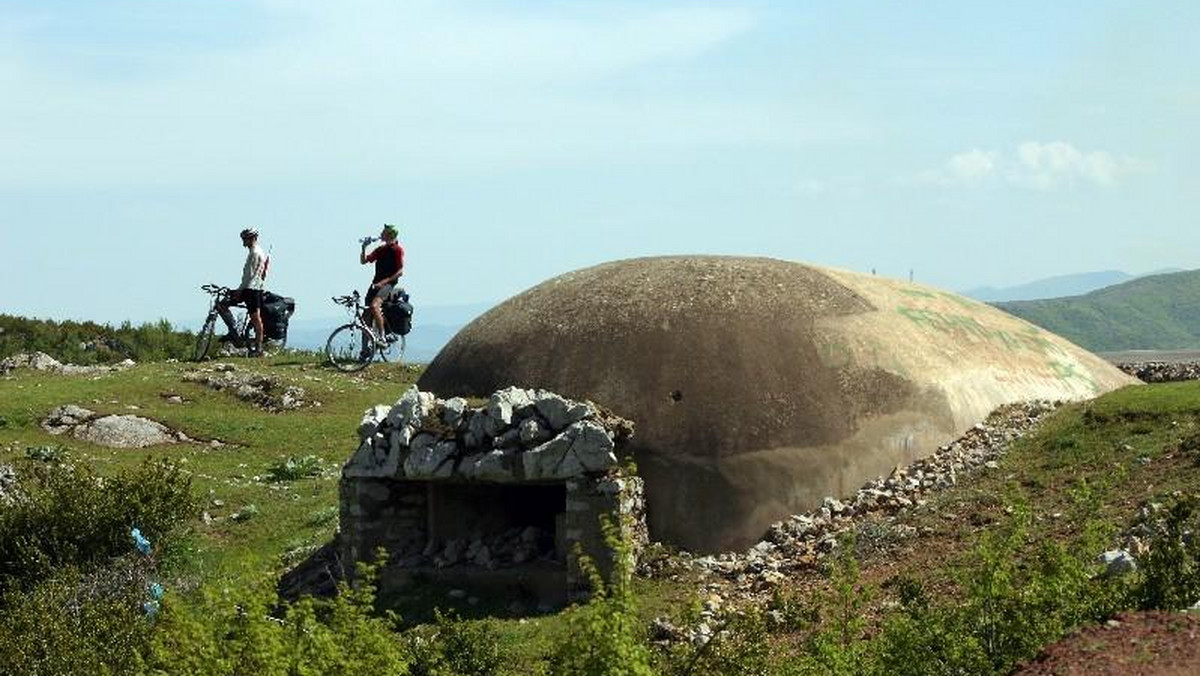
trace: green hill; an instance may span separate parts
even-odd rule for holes
[[[1039,300],[995,303],[996,307],[1064,337],[1091,351],[1112,351],[1134,349],[1188,349],[1200,347],[1200,269],[1145,277],[1077,296]]]

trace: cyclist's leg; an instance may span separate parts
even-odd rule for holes
[[[226,298],[216,301],[216,309],[222,320],[226,325],[228,330],[227,335],[232,336],[236,334],[236,330],[232,314],[229,309],[230,306],[241,302],[241,289],[231,292]]]
[[[374,297],[370,304],[370,309],[372,317],[371,324],[377,337],[382,340],[385,336],[385,325],[381,307],[384,300],[384,295],[382,292]]]
[[[261,308],[262,290],[248,290],[244,295],[250,322],[254,329],[255,335],[255,340],[254,353],[261,355],[263,351],[263,344],[264,328],[261,313]]]

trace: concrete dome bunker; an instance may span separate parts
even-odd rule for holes
[[[982,303],[922,285],[775,259],[714,256],[683,256],[621,260],[555,277],[498,305],[460,331],[426,369],[417,386],[440,396],[482,396],[506,386],[549,389],[573,398],[594,400],[637,424],[630,447],[644,480],[651,537],[698,551],[737,549],[754,543],[775,520],[813,508],[827,495],[844,496],[873,478],[928,454],[965,432],[999,405],[1029,399],[1082,400],[1137,381],[1107,363],[1061,338]]]

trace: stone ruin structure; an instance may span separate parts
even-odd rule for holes
[[[600,526],[602,517],[614,521],[635,551],[646,539],[641,480],[618,462],[621,450],[633,433],[632,425],[589,402],[571,401],[551,392],[510,387],[491,394],[481,406],[472,406],[463,398],[440,399],[413,386],[392,406],[380,405],[366,411],[358,430],[361,443],[343,468],[340,490],[339,556],[348,572],[356,561],[373,561],[377,547],[386,549],[388,557],[380,584],[399,587],[430,579],[486,593],[529,597],[546,604],[560,604],[587,591],[577,554],[589,556],[604,573],[614,563]]]
[[[859,487],[950,444],[1002,405],[1033,400],[1081,400],[1137,382],[1100,358],[1055,335],[980,302],[925,285],[781,260],[722,256],[678,256],[617,261],[567,273],[510,298],[462,329],[424,371],[417,386],[440,396],[485,396],[501,387],[547,388],[568,397],[602,402],[637,425],[637,436],[627,444],[645,481],[650,533],[656,539],[702,553],[743,549],[760,540],[773,522],[817,508],[826,497],[848,499]]]

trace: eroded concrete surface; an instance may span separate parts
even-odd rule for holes
[[[1035,399],[1078,400],[1137,382],[1103,360],[1054,335],[982,303],[922,285],[766,258],[694,256],[635,259],[604,264],[559,276],[502,303],[463,329],[431,363],[418,385],[441,396],[481,396],[508,385],[551,389],[570,397],[595,400],[637,423],[638,434],[631,446],[646,485],[651,536],[702,552],[740,548],[756,541],[774,520],[813,508],[827,495],[840,496],[955,439],[1001,404]]]

